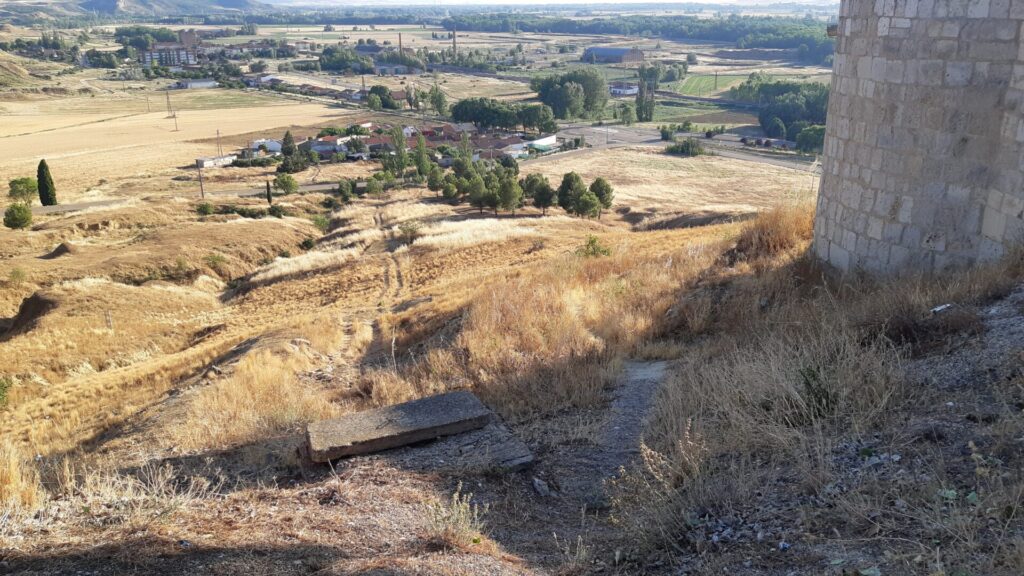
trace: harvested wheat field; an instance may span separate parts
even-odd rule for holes
[[[750,215],[767,208],[808,198],[811,194],[812,176],[806,172],[765,164],[756,165],[756,177],[751,172],[754,165],[745,161],[713,156],[687,158],[665,155],[660,147],[632,147],[598,150],[588,150],[560,157],[547,158],[525,163],[523,173],[541,173],[557,185],[564,173],[575,170],[588,182],[599,176],[606,178],[615,188],[617,210],[629,210],[625,218],[633,224],[654,227],[690,218],[697,223]]]
[[[217,155],[217,147],[214,138],[218,129],[224,137],[296,124],[345,122],[343,117],[351,113],[316,104],[298,104],[285,100],[268,98],[257,106],[240,107],[232,100],[206,102],[196,109],[177,109],[177,131],[174,119],[169,119],[160,93],[151,93],[153,112],[146,112],[146,100],[130,100],[102,94],[93,98],[71,98],[54,111],[51,105],[35,102],[5,102],[0,131],[0,171],[12,175],[32,175],[39,160],[45,158],[51,167],[62,201],[94,200],[126,195],[135,196],[147,193],[159,193],[172,184],[172,177],[181,175],[180,166],[192,167],[197,157]],[[83,110],[76,109],[79,102],[85,105]],[[96,100],[105,100],[107,105],[97,104]],[[180,99],[176,91],[171,98]]]

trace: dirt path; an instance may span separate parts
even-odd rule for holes
[[[557,486],[564,496],[580,500],[590,508],[603,508],[607,506],[607,496],[604,486],[605,481],[616,476],[620,468],[629,465],[638,454],[645,420],[652,407],[658,388],[666,375],[667,363],[663,361],[630,361],[625,364],[617,386],[613,394],[607,417],[597,434],[593,444],[588,446],[576,446],[566,451],[557,450],[553,458],[549,458],[552,467],[549,473]]]

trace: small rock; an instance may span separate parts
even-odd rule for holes
[[[791,544],[787,542],[783,541],[781,541],[778,546],[780,551],[785,551],[791,548]]]
[[[546,482],[538,478],[534,477],[532,480],[532,484],[533,488],[537,494],[543,497],[547,497],[551,495],[551,490]]]

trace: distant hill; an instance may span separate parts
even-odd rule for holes
[[[271,7],[256,0],[214,0],[210,1],[198,0],[28,0],[13,2],[0,1],[0,21],[9,21],[28,25],[41,23],[49,20],[95,14],[111,16],[154,16],[158,17],[178,15],[219,14],[230,12],[254,12],[267,10]]]
[[[215,0],[211,1],[199,0],[84,0],[78,3],[83,10],[111,14],[142,15],[152,15],[161,16],[181,14],[197,14],[218,13],[239,11],[243,12],[258,11],[268,7],[257,0]]]

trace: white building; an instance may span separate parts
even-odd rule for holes
[[[196,158],[196,165],[200,168],[206,168],[221,167],[230,165],[237,159],[237,155],[224,155],[226,156]]]
[[[177,82],[176,86],[180,89],[206,89],[215,88],[220,85],[212,79],[184,79]]]
[[[639,84],[634,84],[622,82],[616,82],[609,85],[609,91],[612,96],[636,96],[639,92]]]
[[[282,143],[279,141],[271,139],[258,139],[260,140],[255,140],[250,143],[250,149],[254,152],[259,151],[262,147],[270,154],[279,154],[282,150]]]

